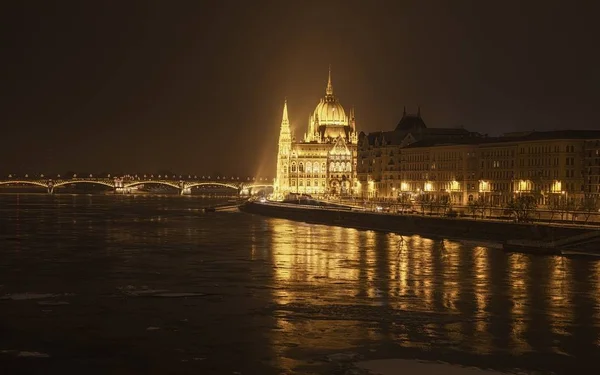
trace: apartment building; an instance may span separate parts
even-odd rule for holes
[[[516,196],[525,194],[535,196],[539,205],[548,205],[554,198],[580,202],[588,194],[600,194],[600,131],[570,130],[540,132],[532,131],[506,134],[500,137],[490,137],[460,128],[427,128],[419,112],[415,115],[404,115],[397,127],[392,132],[360,133],[358,143],[357,177],[359,184],[357,195],[364,198],[380,198],[395,199],[402,197],[435,199],[445,195],[455,204],[465,204],[473,200],[482,200],[493,206],[502,206]]]

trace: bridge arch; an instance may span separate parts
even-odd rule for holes
[[[129,183],[124,183],[123,186],[125,188],[130,188],[135,186],[147,184],[164,185],[172,187],[178,190],[181,190],[181,186],[175,183],[170,182],[166,181],[154,180],[149,180],[145,181],[137,181]]]
[[[66,186],[66,185],[82,183],[101,185],[106,186],[112,188],[114,188],[114,183],[104,181],[84,180],[63,180],[65,181],[60,181],[53,183],[52,188],[53,189],[62,186]]]
[[[241,187],[231,184],[216,182],[194,182],[196,183],[191,183],[185,184],[184,188],[188,188],[190,189],[194,187],[201,186],[221,186],[237,190]]]
[[[28,185],[41,186],[39,187],[49,188],[48,184],[41,182],[36,181],[16,180],[11,180],[9,181],[0,181],[0,185],[22,184]]]

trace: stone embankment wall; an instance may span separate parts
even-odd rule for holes
[[[501,242],[508,240],[522,239],[552,241],[584,233],[591,230],[587,228],[536,224],[481,220],[466,218],[447,218],[413,215],[386,214],[357,211],[329,210],[312,208],[292,207],[288,205],[283,205],[251,203],[239,208],[243,211],[263,215],[313,223],[391,232],[404,235],[418,234],[427,237],[434,237],[473,239]]]

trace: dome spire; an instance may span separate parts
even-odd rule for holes
[[[330,63],[329,67],[328,84],[326,90],[326,95],[328,96],[332,96],[333,94],[332,82],[331,77],[331,65]]]

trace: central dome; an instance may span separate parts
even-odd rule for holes
[[[328,82],[325,97],[321,99],[314,112],[311,118],[318,126],[318,131],[324,138],[335,138],[346,135],[345,127],[349,126],[349,120],[345,113],[344,109],[337,99],[333,94],[333,90],[331,78],[331,67],[329,70]]]
[[[328,95],[322,99],[315,109],[313,114],[313,118],[318,119],[319,126],[331,126],[329,125],[348,126],[348,121],[344,109],[337,99],[332,95]]]

